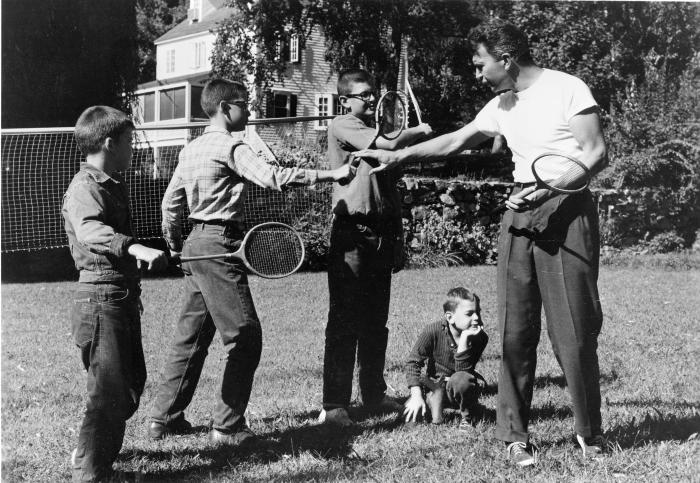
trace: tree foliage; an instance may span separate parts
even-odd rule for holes
[[[277,56],[276,45],[279,38],[291,32],[300,35],[302,47],[315,27],[321,27],[326,41],[326,57],[335,71],[358,66],[371,71],[384,86],[392,88],[396,85],[401,37],[406,35],[410,40],[409,57],[411,84],[427,117],[440,130],[452,129],[468,122],[493,94],[475,83],[471,62],[472,51],[466,40],[470,29],[482,20],[492,16],[507,19],[519,25],[528,33],[536,60],[543,66],[567,72],[580,77],[590,85],[601,106],[607,111],[630,79],[643,83],[645,72],[640,59],[652,49],[662,58],[672,78],[680,73],[697,48],[699,34],[697,28],[699,6],[689,3],[606,2],[531,2],[404,0],[260,0],[256,2],[228,0],[237,12],[221,26],[213,59],[214,73],[239,78],[252,74],[256,84],[265,87],[285,73],[285,62]]]
[[[3,0],[2,7],[2,127],[18,127],[72,126],[85,107],[97,104],[105,104],[126,110],[124,94],[132,91],[135,87],[138,61],[134,43],[136,34],[134,0],[100,0],[99,5],[87,0]]]
[[[155,40],[186,18],[189,0],[136,0],[137,45],[139,61],[139,74],[138,79],[139,83],[155,80],[156,72],[156,48],[154,44]]]

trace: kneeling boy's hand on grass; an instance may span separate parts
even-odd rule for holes
[[[425,417],[426,409],[425,401],[420,393],[420,387],[415,386],[410,388],[412,392],[411,396],[405,404],[404,414],[406,418],[405,419],[406,422],[415,422],[417,419],[419,414],[423,417]],[[418,392],[414,391],[416,388]]]

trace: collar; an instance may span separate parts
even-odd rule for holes
[[[231,132],[230,132],[223,128],[217,126],[209,125],[205,128],[204,133],[213,133],[213,132],[225,134],[229,136],[231,136]]]
[[[98,183],[103,183],[111,180],[116,183],[120,183],[122,179],[120,175],[116,172],[111,176],[105,173],[105,172],[86,162],[81,163],[81,171],[85,172],[89,175]]]
[[[450,347],[454,349],[457,347],[457,342],[452,334],[447,321],[443,319],[442,322],[441,327],[443,331],[449,339]]]

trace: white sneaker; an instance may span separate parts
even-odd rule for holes
[[[336,408],[328,410],[322,410],[317,421],[321,424],[327,424],[334,425],[342,427],[346,427],[350,426],[354,424],[350,418],[348,412],[345,408]]]

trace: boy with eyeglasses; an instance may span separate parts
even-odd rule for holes
[[[358,359],[360,392],[365,407],[376,412],[400,411],[401,406],[385,396],[386,386],[383,375],[388,334],[387,323],[392,271],[403,247],[401,203],[396,185],[401,175],[395,171],[370,176],[371,165],[361,161],[353,179],[348,185],[334,184],[332,205],[333,217],[330,242],[328,276],[330,303],[325,343],[323,386],[323,406],[318,422],[346,426],[353,424],[348,414],[356,354]],[[374,83],[369,73],[363,70],[350,70],[340,73],[337,86],[341,105],[349,112],[334,119],[328,129],[328,156],[331,167],[336,169],[351,164],[351,152],[366,148],[397,149],[426,138],[433,132],[426,123],[404,130],[399,137],[391,141],[380,138],[371,146],[376,130],[370,125],[374,117],[377,99]]]
[[[248,119],[248,91],[243,83],[222,79],[208,81],[202,92],[201,105],[211,122],[203,134],[181,150],[178,164],[162,201],[163,234],[173,256],[193,256],[237,251],[244,235],[242,224],[247,180],[265,188],[280,190],[286,185],[337,181],[348,177],[349,169],[346,165],[333,170],[313,170],[277,167],[266,164],[240,138]],[[182,263],[185,280],[184,303],[174,336],[174,342],[150,416],[149,435],[152,439],[160,439],[169,434],[187,432],[191,427],[183,412],[192,400],[210,345],[216,331],[220,333],[226,354],[226,361],[209,439],[216,444],[240,445],[254,441],[254,435],[245,422],[245,414],[262,348],[261,328],[250,291],[244,266],[239,261],[219,259]],[[189,211],[189,218],[193,227],[183,245],[181,217],[186,206]]]

